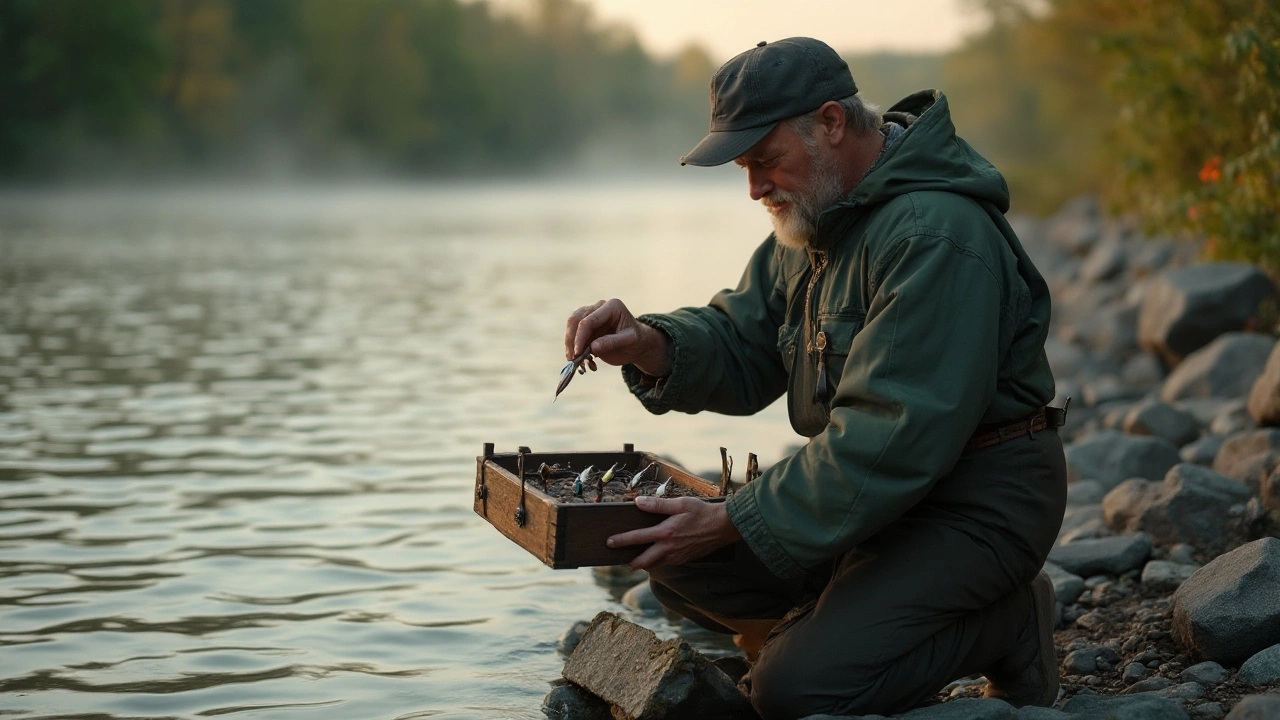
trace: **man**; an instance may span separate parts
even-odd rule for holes
[[[862,101],[846,64],[825,43],[793,37],[749,50],[726,63],[711,80],[712,130],[681,163],[712,166],[734,161],[746,171],[750,195],[770,212],[775,231],[755,252],[737,288],[718,293],[707,306],[636,318],[616,299],[579,309],[568,320],[566,351],[571,358],[586,349],[622,370],[631,389],[649,411],[754,413],[786,393],[792,427],[811,440],[720,505],[692,499],[637,498],[641,509],[670,516],[656,526],[611,537],[611,547],[650,544],[631,565],[649,569],[652,589],[665,605],[713,630],[731,633],[756,661],[743,682],[757,711],[768,720],[819,714],[890,714],[918,704],[951,680],[977,672],[988,676],[987,694],[1018,704],[1052,704],[1058,690],[1051,587],[1040,569],[1059,529],[1065,504],[1065,462],[1056,429],[1063,411],[1045,407],[1055,393],[1043,346],[1051,313],[1047,287],[1003,217],[1009,197],[1002,175],[955,134],[944,95],[929,90],[906,98],[881,117]]]

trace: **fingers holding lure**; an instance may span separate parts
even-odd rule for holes
[[[585,374],[588,367],[594,372],[598,369],[590,349],[589,348],[581,354],[567,363],[562,369],[560,373],[560,379],[553,400],[554,401],[573,379],[575,371],[580,374]]]

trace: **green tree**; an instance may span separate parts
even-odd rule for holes
[[[0,169],[29,168],[50,135],[79,132],[116,139],[128,133],[139,119],[163,70],[162,46],[156,28],[156,7],[148,0],[6,0],[0,3]]]

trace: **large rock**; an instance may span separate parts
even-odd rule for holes
[[[1177,641],[1200,657],[1227,665],[1236,665],[1263,649],[1280,642],[1280,538],[1263,538],[1240,547],[1211,561],[1185,581],[1174,594],[1172,627]]]
[[[1182,447],[1179,452],[1180,458],[1185,462],[1206,466],[1212,465],[1224,441],[1223,438],[1208,435],[1200,438]]]
[[[562,674],[569,681],[611,704],[617,720],[656,720],[660,718],[721,718],[725,720],[751,714],[750,704],[732,680],[701,655],[679,640],[660,641],[653,632],[607,612],[601,612],[594,619],[565,665]]]
[[[1255,381],[1248,397],[1247,409],[1254,420],[1259,426],[1271,426],[1280,425],[1280,343],[1277,343],[1273,348],[1262,373]]]
[[[1077,694],[1065,703],[1063,709],[1074,720],[1101,720],[1105,718],[1109,720],[1187,720],[1188,716],[1178,700],[1142,694],[1116,696],[1089,694]]]
[[[1100,574],[1119,575],[1142,566],[1149,556],[1152,546],[1151,539],[1142,532],[1128,535],[1080,540],[1051,548],[1048,559],[1070,573],[1083,577]]]
[[[1215,397],[1232,398],[1246,395],[1264,368],[1274,342],[1269,336],[1246,333],[1226,333],[1209,344],[1187,356],[1166,378],[1161,388],[1161,399],[1170,402],[1193,397]]]
[[[1224,519],[1232,506],[1247,502],[1252,494],[1244,484],[1197,465],[1182,463],[1170,469],[1161,484],[1139,479],[1130,479],[1120,484],[1104,498],[1102,505],[1105,520],[1111,528],[1121,533],[1141,531],[1147,533],[1155,543],[1164,546],[1185,543],[1214,554],[1224,549],[1227,542]]]
[[[1125,271],[1127,260],[1127,254],[1124,247],[1117,238],[1108,238],[1094,247],[1081,264],[1079,275],[1081,280],[1092,283],[1104,281],[1113,279]]]
[[[1242,664],[1239,674],[1239,681],[1246,685],[1255,687],[1270,685],[1280,682],[1280,643],[1256,653]]]
[[[979,698],[962,698],[949,702],[915,709],[906,713],[893,716],[897,720],[1014,720],[1016,711],[1013,706],[1002,700]]]
[[[1045,223],[1045,235],[1050,242],[1071,255],[1078,256],[1086,255],[1099,241],[1102,231],[1101,209],[1095,196],[1079,196],[1063,205],[1059,211]]]
[[[1063,605],[1074,603],[1078,599],[1085,589],[1084,579],[1079,576],[1069,572],[1052,562],[1045,562],[1043,569],[1050,579],[1053,586],[1056,600]]]
[[[1240,700],[1224,720],[1280,720],[1280,694],[1273,694],[1254,695],[1245,697]]]
[[[1146,435],[1164,438],[1176,446],[1180,447],[1196,439],[1200,433],[1200,424],[1193,415],[1162,402],[1153,399],[1139,403],[1126,414],[1123,425],[1123,431],[1133,435]]]
[[[1213,468],[1216,472],[1244,483],[1257,493],[1260,489],[1262,479],[1266,478],[1280,463],[1280,429],[1268,428],[1231,436],[1223,442],[1213,462]]]
[[[581,688],[570,683],[566,683],[553,689],[543,700],[542,709],[545,716],[551,720],[614,720],[609,704]]]
[[[1141,574],[1141,582],[1145,587],[1160,592],[1169,592],[1174,590],[1199,569],[1200,565],[1190,564],[1184,564],[1162,560],[1154,560],[1146,563]]]
[[[1275,286],[1267,275],[1252,265],[1241,263],[1214,263],[1196,265],[1167,272],[1152,281],[1145,291],[1138,321],[1138,337],[1142,347],[1159,355],[1171,366],[1178,365],[1183,358],[1203,347],[1224,333],[1245,329],[1251,318],[1255,317],[1262,302],[1275,296]]]
[[[1092,479],[1102,484],[1108,491],[1126,479],[1136,477],[1153,480],[1160,478],[1179,461],[1178,448],[1165,439],[1153,437],[1131,436],[1112,431],[1100,431],[1066,447],[1065,452],[1068,466],[1069,480]]]

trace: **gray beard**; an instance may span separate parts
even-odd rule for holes
[[[843,194],[838,163],[834,156],[822,157],[816,152],[810,152],[812,171],[804,189],[795,193],[774,190],[767,198],[771,203],[789,203],[789,207],[781,213],[770,213],[776,239],[781,245],[791,248],[802,249],[809,246],[816,231],[816,225],[821,212],[835,204]]]

